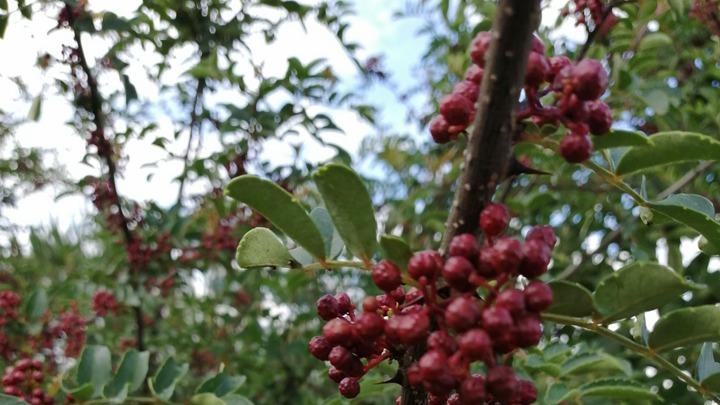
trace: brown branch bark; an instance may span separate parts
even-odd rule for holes
[[[490,201],[499,182],[504,179],[511,153],[511,143],[516,124],[515,112],[523,82],[533,32],[538,26],[540,19],[540,0],[503,0],[499,2],[493,28],[494,37],[486,58],[485,71],[477,106],[478,111],[465,153],[464,167],[456,191],[441,248],[443,252],[456,234],[476,232],[478,216],[485,204]]]
[[[523,84],[528,55],[531,48],[531,38],[540,21],[540,0],[500,0],[492,29],[494,36],[486,57],[485,70],[477,105],[477,114],[465,153],[464,165],[457,187],[441,248],[445,250],[450,240],[457,234],[477,231],[479,212],[492,197],[498,184],[505,178],[511,155],[511,145],[516,125],[515,112]],[[402,405],[426,405],[428,396],[421,390],[412,389],[403,376]],[[417,347],[412,347],[400,362],[403,372],[419,355]]]
[[[72,7],[68,4],[65,4],[70,24],[77,47],[78,62],[80,67],[85,75],[91,98],[90,111],[93,116],[93,123],[98,131],[104,131],[106,124],[105,116],[103,112],[103,100],[99,90],[96,78],[88,64],[84,49],[80,31],[75,26],[74,16]],[[101,156],[106,164],[108,172],[107,174],[109,186],[115,197],[114,201],[118,214],[121,232],[123,236],[126,246],[128,246],[132,243],[134,238],[129,228],[127,218],[123,211],[117,188],[117,167],[113,158],[113,154],[110,152]],[[140,352],[144,350],[144,322],[141,306],[135,306],[133,310],[136,326],[136,340],[137,348]],[[137,280],[133,278],[132,282],[134,290],[138,288]]]

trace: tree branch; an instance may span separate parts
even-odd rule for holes
[[[693,169],[688,172],[675,182],[663,191],[657,195],[657,200],[661,200],[677,192],[686,186],[691,182],[699,175],[714,165],[717,161],[709,161],[701,163]]]
[[[443,252],[456,234],[476,232],[479,213],[486,203],[490,201],[499,182],[504,179],[511,153],[511,143],[516,124],[515,111],[524,80],[524,76],[533,32],[540,22],[540,0],[501,0],[498,6],[493,28],[494,37],[486,58],[485,71],[478,101],[476,118],[465,153],[464,167],[456,191],[441,248]]]
[[[486,57],[485,70],[477,105],[476,119],[466,147],[464,165],[456,191],[442,244],[441,251],[445,250],[452,238],[459,233],[475,232],[478,226],[478,217],[481,210],[492,197],[499,182],[504,179],[511,156],[511,145],[516,125],[515,112],[524,80],[526,66],[533,33],[540,21],[540,0],[500,0],[492,29],[494,36]],[[426,394],[420,390],[413,389],[403,376],[402,405],[424,405],[427,401]],[[401,361],[401,371],[405,371],[410,364],[417,359],[419,347],[411,347]]]
[[[184,188],[187,178],[187,173],[189,162],[189,157],[195,135],[201,131],[201,125],[198,119],[199,117],[198,109],[202,101],[206,85],[206,81],[204,78],[200,78],[197,83],[196,91],[193,99],[189,128],[188,143],[183,158],[183,170],[180,176],[178,193],[176,205],[181,205],[184,192]],[[200,60],[205,58],[204,53]],[[196,127],[200,127],[196,132]]]
[[[99,90],[97,81],[87,62],[81,37],[81,32],[75,27],[75,23],[73,9],[69,4],[65,5],[68,16],[68,21],[73,33],[77,48],[78,61],[79,65],[86,77],[87,84],[90,91],[91,100],[90,107],[96,131],[102,134],[103,141],[108,142],[105,138],[104,131],[106,125],[105,116],[102,110],[103,100]],[[100,155],[104,160],[108,170],[107,174],[109,186],[114,196],[114,205],[116,206],[121,232],[123,235],[126,246],[129,246],[135,240],[129,228],[127,218],[124,214],[118,192],[116,179],[117,175],[117,167],[114,160],[112,150]],[[139,305],[133,308],[135,318],[137,347],[139,351],[144,351],[144,321],[141,306]],[[138,288],[137,280],[133,277],[131,282],[134,289]]]

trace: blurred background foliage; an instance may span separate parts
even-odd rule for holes
[[[77,19],[74,29],[85,38],[103,38],[109,45],[104,54],[89,63],[100,85],[110,138],[120,170],[134,157],[123,153],[126,143],[144,138],[168,152],[156,165],[179,163],[183,169],[175,180],[181,185],[174,205],[120,198],[129,216],[138,216],[131,229],[152,249],[162,240],[171,248],[151,257],[140,273],[131,271],[123,242],[100,213],[71,229],[19,227],[2,218],[3,209],[22,203],[24,196],[51,183],[63,187],[62,195],[93,195],[93,177],[76,183],[64,173],[62,157],[50,150],[23,147],[14,136],[16,126],[42,113],[42,97],[27,94],[23,77],[10,78],[32,108],[27,118],[0,111],[0,288],[19,292],[25,300],[40,289],[47,293],[46,311],[54,315],[74,302],[87,319],[87,342],[108,345],[116,354],[133,345],[137,326],[131,307],[142,308],[146,345],[155,366],[168,354],[190,364],[190,376],[178,389],[185,392],[223,364],[229,372],[247,377],[240,391],[256,404],[313,404],[338,401],[334,386],[325,375],[325,367],[307,354],[306,343],[322,327],[314,312],[314,301],[322,294],[346,289],[355,301],[377,290],[365,275],[345,269],[316,275],[284,270],[240,270],[233,262],[235,244],[247,230],[264,223],[260,217],[224,197],[219,190],[233,177],[250,172],[274,180],[312,206],[320,200],[307,175],[316,167],[298,150],[294,164],[278,165],[261,155],[268,142],[305,134],[337,151],[332,159],[358,167],[370,186],[381,227],[418,249],[438,247],[460,166],[463,144],[434,145],[425,128],[442,95],[460,80],[470,62],[466,51],[476,31],[489,29],[496,2],[479,0],[412,0],[388,3],[398,21],[414,19],[420,28],[398,41],[427,44],[416,64],[413,86],[404,86],[376,58],[360,59],[358,44],[344,39],[354,8],[353,2],[336,0],[307,3],[281,0],[143,1],[130,18],[95,9]],[[696,244],[694,231],[676,224],[644,225],[632,200],[585,170],[538,149],[522,146],[515,152],[550,174],[541,176],[522,175],[501,186],[498,193],[518,219],[511,225],[550,223],[560,237],[549,275],[579,282],[592,290],[601,277],[627,263],[643,259],[664,261],[679,273],[710,287],[702,293],[686,296],[666,308],[717,302],[720,286],[708,256],[682,247]],[[606,101],[612,106],[617,128],[640,130],[648,134],[668,130],[692,131],[718,137],[720,126],[720,38],[712,25],[690,14],[695,4],[689,0],[628,1],[614,10],[618,21],[611,31],[597,36],[587,54],[604,61],[612,80]],[[546,328],[546,347],[518,359],[527,374],[535,378],[546,403],[552,403],[553,385],[573,386],[602,377],[624,376],[655,388],[667,403],[698,403],[699,399],[642,358],[631,356],[616,346],[569,328]],[[281,25],[313,21],[333,33],[355,67],[360,86],[343,86],[326,59],[304,63],[288,54],[286,71],[274,76],[254,63],[251,36],[259,33],[269,45]],[[47,90],[63,95],[75,108],[67,124],[84,140],[94,128],[88,111],[89,96],[75,85],[78,79],[54,49],[38,58]],[[546,17],[539,33],[551,53],[575,57],[585,41],[566,34],[575,17],[560,15],[565,1],[544,2]],[[358,156],[325,141],[326,134],[343,129],[330,110],[349,110],[378,130],[364,139]],[[629,179],[652,200],[698,164],[690,162]],[[377,86],[389,88],[407,113],[405,130],[391,129],[375,115],[386,105],[364,93]],[[392,368],[373,373],[356,404],[390,403],[400,390],[396,386],[372,384],[393,374]],[[720,209],[720,186],[717,165],[705,168],[682,190],[706,196]],[[26,19],[61,13],[63,2],[42,0],[32,3],[13,2],[0,13],[0,28],[7,24],[8,14],[17,9]],[[90,299],[100,288],[114,293],[123,307],[117,315],[94,319]],[[143,100],[127,72],[143,68],[142,74],[159,86],[156,105]],[[694,364],[698,349],[672,352],[678,364]],[[171,117],[173,134],[159,133],[157,115]],[[98,151],[90,146],[83,161],[98,168]],[[636,324],[628,320],[616,325],[621,332],[630,332]],[[136,64],[140,54],[150,55],[151,65]],[[60,368],[73,362],[60,355]],[[427,103],[409,102],[419,96]],[[0,359],[1,367],[14,359]]]

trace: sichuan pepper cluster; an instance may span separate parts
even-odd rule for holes
[[[524,99],[516,115],[519,122],[529,119],[537,125],[563,125],[568,131],[560,143],[559,152],[568,162],[579,163],[588,159],[592,152],[592,142],[588,134],[601,135],[608,133],[612,124],[612,114],[608,105],[599,99],[608,87],[608,75],[600,62],[593,59],[584,59],[574,64],[567,56],[546,57],[546,48],[540,39],[533,37],[532,46],[528,59],[524,84]],[[464,80],[458,83],[450,94],[442,99],[439,107],[440,115],[435,116],[430,123],[430,132],[435,143],[444,143],[454,140],[469,127],[474,120],[488,49],[492,38],[491,32],[480,32],[473,40],[470,51],[472,63],[466,72]]]
[[[479,224],[485,236],[481,245],[472,234],[460,234],[450,242],[447,259],[434,250],[416,252],[407,263],[407,272],[415,287],[403,285],[402,271],[396,264],[384,259],[372,268],[372,280],[385,294],[364,299],[361,313],[356,313],[354,305],[345,293],[324,296],[317,301],[317,313],[326,322],[322,335],[310,339],[309,349],[314,357],[330,363],[328,376],[338,384],[339,392],[348,399],[357,396],[360,390],[359,380],[370,370],[386,359],[399,359],[411,347],[425,350],[417,361],[408,367],[403,377],[408,384],[428,392],[428,403],[449,405],[493,403],[510,404],[530,404],[536,400],[537,391],[530,381],[520,379],[511,367],[513,350],[536,345],[543,334],[539,314],[553,303],[551,289],[536,278],[546,272],[557,240],[553,230],[547,226],[536,226],[528,232],[524,241],[504,235],[511,216],[503,204],[490,204],[480,213]]]

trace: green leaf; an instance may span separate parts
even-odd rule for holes
[[[333,224],[331,217],[325,208],[321,207],[316,207],[311,211],[310,215],[312,219],[322,235],[325,246],[325,250],[327,257],[334,258],[340,255],[344,246],[342,239]]]
[[[657,166],[687,161],[710,160],[720,159],[720,141],[708,136],[696,133],[675,131],[657,133],[649,137],[650,145],[634,147],[628,150],[620,159],[615,170],[618,175],[624,175]]]
[[[291,257],[286,246],[282,242],[271,230],[261,227],[256,227],[247,232],[238,244],[236,252],[236,259],[241,268],[267,267],[288,267]]]
[[[111,355],[108,348],[104,346],[93,345],[89,345],[84,348],[77,367],[76,382],[81,387],[86,384],[91,384],[93,388],[93,398],[101,395],[103,386],[111,379],[112,366],[111,363]]]
[[[132,28],[132,25],[125,19],[120,17],[116,14],[112,12],[105,12],[102,17],[101,30],[104,31],[126,31]]]
[[[0,405],[28,405],[28,403],[17,397],[3,394],[0,394]]]
[[[558,404],[562,403],[577,395],[576,389],[570,390],[562,383],[556,383],[548,387],[545,397],[545,403],[552,404]]]
[[[643,133],[638,131],[616,130],[612,130],[605,135],[593,137],[593,148],[596,150],[600,150],[621,147],[626,147],[650,145],[649,138]]]
[[[229,375],[224,372],[221,372],[205,381],[197,388],[196,393],[198,394],[207,393],[211,393],[219,397],[223,397],[226,395],[231,394],[238,390],[247,379],[243,376],[233,376]]]
[[[580,284],[560,280],[549,283],[553,293],[553,304],[546,312],[557,314],[580,317],[592,315],[595,310],[592,293]]]
[[[402,238],[391,235],[383,234],[380,238],[380,244],[385,258],[399,266],[403,269],[407,269],[407,264],[412,255],[412,251],[407,243]]]
[[[372,204],[369,193],[359,176],[347,166],[336,164],[329,164],[320,168],[314,173],[313,177],[335,226],[350,252],[366,261],[370,259],[376,248],[376,237],[377,227]]]
[[[639,51],[648,51],[666,47],[671,47],[673,44],[673,40],[668,35],[661,32],[653,32],[644,36],[640,42],[638,48]]]
[[[243,175],[232,180],[226,188],[225,193],[235,199],[248,205],[266,218],[276,227],[318,259],[325,259],[325,249],[322,235],[309,215],[296,199],[286,191],[272,182],[250,175]]]
[[[202,393],[193,396],[190,400],[190,405],[225,405],[225,402],[212,393]]]
[[[171,356],[163,364],[153,377],[148,380],[148,384],[151,391],[155,396],[167,402],[172,396],[177,383],[187,372],[189,367],[187,363],[177,363]]]
[[[128,75],[124,74],[122,76],[122,81],[124,89],[126,106],[128,106],[131,101],[138,99],[138,95],[136,87],[132,83]]]
[[[720,393],[720,372],[718,372],[708,376],[700,381],[703,386],[716,393]]]
[[[567,360],[561,367],[562,375],[589,373],[587,372],[595,373],[603,371],[608,372],[621,372],[627,375],[631,374],[631,366],[626,360],[617,358],[605,353],[600,353],[592,354],[589,353],[575,356]]]
[[[27,299],[24,304],[24,311],[27,318],[31,320],[36,320],[45,314],[48,308],[48,299],[47,292],[42,288],[38,288],[31,293]]]
[[[652,202],[647,204],[652,210],[670,218],[677,222],[684,224],[698,232],[708,241],[709,246],[704,246],[704,250],[713,251],[720,247],[720,223],[714,219],[715,217],[714,206],[708,199],[700,195],[688,194],[674,194],[659,202]]]
[[[716,256],[720,255],[720,248],[714,244],[709,242],[706,237],[702,236],[701,237],[698,242],[698,246],[699,250],[709,256]]]
[[[222,397],[222,399],[226,405],[253,405],[253,402],[251,401],[246,397],[241,395],[233,394]]]
[[[8,4],[7,0],[0,0],[0,9],[5,10],[3,11],[8,11]]]
[[[120,364],[111,382],[105,388],[104,393],[107,398],[117,397],[122,397],[124,392],[124,396],[135,391],[141,387],[146,378],[148,372],[149,356],[149,352],[139,352],[133,349],[128,351],[124,354]]]
[[[650,335],[649,342],[649,346],[657,351],[662,351],[704,342],[710,342],[720,340],[720,308],[710,305],[678,309],[664,315],[659,319]]]
[[[690,289],[688,283],[670,268],[656,263],[646,262],[636,262],[612,273],[600,281],[594,294],[595,303],[599,313],[603,315],[603,322],[608,323],[619,319],[623,319],[643,312],[657,308]]]
[[[0,14],[0,39],[2,39],[3,38],[8,25],[9,17],[7,14]]]
[[[28,119],[34,121],[38,121],[41,115],[42,107],[42,97],[43,96],[39,95],[35,97],[34,96],[30,109],[28,113]]]
[[[26,4],[26,0],[19,0],[17,1],[18,5],[18,8],[22,16],[27,19],[31,19],[32,15],[32,7],[35,3],[27,5]]]
[[[598,397],[611,398],[619,400],[638,401],[649,400],[651,401],[662,402],[662,398],[651,391],[649,387],[642,386],[632,380],[620,379],[601,379],[601,380],[590,382],[579,387],[579,395],[582,397]]]

